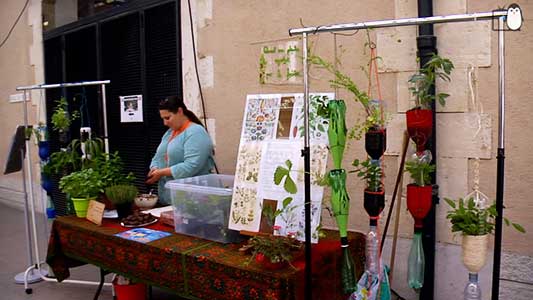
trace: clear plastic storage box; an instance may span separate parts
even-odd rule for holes
[[[228,229],[229,216],[234,178],[234,175],[208,174],[194,177],[172,180],[166,183],[165,187],[170,190],[174,214],[175,232],[183,234],[190,235],[214,241],[225,243],[236,242],[240,241],[240,236],[239,232]]]

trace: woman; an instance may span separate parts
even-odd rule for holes
[[[182,99],[175,96],[170,96],[163,100],[159,104],[159,112],[165,126],[170,127],[164,134],[150,165],[150,170],[148,174],[147,184],[152,184],[159,182],[158,188],[160,202],[164,204],[170,204],[171,200],[169,192],[165,188],[165,183],[169,180],[208,174],[214,165],[214,160],[212,156],[213,150],[213,144],[207,132],[195,114],[187,109]]]

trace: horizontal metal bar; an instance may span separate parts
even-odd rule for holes
[[[420,18],[411,18],[395,19],[354,23],[349,23],[329,25],[325,25],[314,27],[309,27],[290,29],[289,31],[289,35],[300,35],[304,33],[314,34],[322,32],[329,32],[376,28],[392,27],[416,25],[427,24],[443,23],[460,22],[473,21],[490,20],[504,16],[507,16],[507,10],[499,10],[497,11],[480,13],[464,14],[441,16],[436,16]]]
[[[111,80],[104,80],[100,81],[90,81],[80,82],[70,83],[48,84],[44,84],[28,86],[21,86],[16,88],[17,91],[24,90],[45,89],[57,88],[66,87],[85,86],[94,85],[109,84]]]

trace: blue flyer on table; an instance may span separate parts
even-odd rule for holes
[[[171,235],[171,233],[162,231],[155,230],[144,228],[135,228],[130,230],[121,232],[114,235],[128,240],[136,241],[142,243],[146,243],[160,239]]]

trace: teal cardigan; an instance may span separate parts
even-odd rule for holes
[[[158,184],[159,201],[164,204],[170,204],[171,200],[169,191],[164,188],[167,181],[171,180],[208,174],[212,169],[214,165],[213,152],[213,145],[211,139],[203,126],[193,123],[188,128],[169,142],[172,133],[171,129],[167,130],[163,137],[151,162],[150,168],[156,167],[162,169],[170,166],[172,177],[161,177]],[[164,158],[168,153],[168,165]]]

